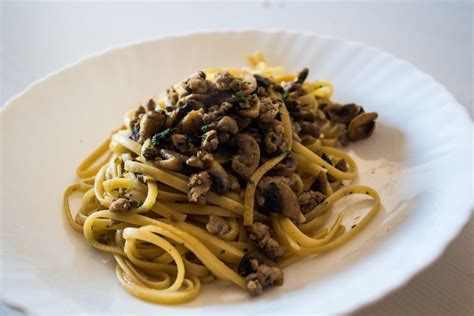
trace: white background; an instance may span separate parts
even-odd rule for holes
[[[382,49],[411,62],[422,70],[432,75],[449,89],[460,103],[467,107],[472,118],[473,114],[473,2],[437,1],[354,1],[305,3],[256,1],[252,2],[221,2],[167,3],[53,2],[47,3],[1,2],[1,76],[0,105],[35,81],[47,74],[90,54],[103,50],[109,47],[170,34],[206,30],[237,29],[245,28],[299,30],[331,35],[362,42]],[[437,262],[414,278],[411,282],[379,302],[361,310],[356,315],[474,315],[474,222],[472,218],[459,237],[450,245],[445,253]],[[454,214],[456,210],[445,210]]]

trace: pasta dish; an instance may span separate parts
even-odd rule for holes
[[[64,194],[64,210],[68,223],[95,248],[111,254],[116,262],[115,272],[120,283],[129,293],[144,300],[162,304],[176,304],[188,302],[198,295],[202,285],[217,279],[232,283],[254,296],[269,288],[284,284],[283,268],[305,257],[331,250],[348,241],[369,223],[380,207],[379,194],[370,187],[351,183],[358,175],[357,165],[350,156],[338,148],[369,137],[374,130],[377,113],[365,111],[362,106],[352,103],[342,105],[331,100],[333,88],[329,81],[309,81],[307,67],[296,74],[286,73],[283,67],[270,67],[261,52],[248,57],[249,68],[215,68],[201,70],[168,89],[162,96],[152,99],[125,115],[123,125],[113,132],[109,138],[78,166],[78,182],[68,187]],[[351,195],[364,195],[373,200],[370,209],[356,224],[349,227],[343,224],[344,211],[334,214],[334,204]],[[81,192],[81,204],[77,212],[71,211],[70,198],[74,192]]]

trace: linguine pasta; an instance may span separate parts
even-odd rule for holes
[[[95,248],[111,254],[116,262],[116,275],[121,285],[131,294],[141,299],[162,304],[180,304],[191,300],[199,294],[202,284],[218,279],[230,282],[254,295],[260,294],[265,288],[283,283],[283,268],[304,257],[332,250],[349,240],[367,225],[381,207],[378,193],[370,187],[351,183],[357,176],[357,165],[351,157],[336,147],[371,136],[377,113],[366,113],[363,108],[355,104],[341,105],[330,100],[334,89],[329,81],[306,82],[307,68],[297,75],[288,73],[281,67],[270,67],[261,52],[248,57],[250,67],[241,69],[220,68],[206,69],[172,87],[162,97],[125,114],[124,124],[80,164],[77,170],[78,181],[64,191],[64,210],[67,222]],[[344,211],[332,217],[333,205],[351,195],[363,195],[373,200],[371,208],[355,227],[343,226]],[[77,212],[70,209],[69,199],[74,192],[82,192],[81,204]]]

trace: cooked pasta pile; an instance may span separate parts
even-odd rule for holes
[[[269,67],[261,52],[248,57],[250,67],[241,69],[206,69],[169,88],[160,98],[152,99],[125,115],[124,125],[115,131],[103,144],[81,163],[77,170],[79,181],[67,188],[64,194],[64,211],[70,226],[82,234],[93,247],[113,255],[116,261],[116,274],[121,285],[132,295],[148,301],[164,304],[176,304],[190,301],[200,293],[201,283],[219,279],[231,282],[255,295],[272,286],[283,284],[283,268],[304,257],[334,249],[354,236],[373,218],[380,206],[379,194],[369,186],[349,184],[357,177],[357,165],[351,157],[335,148],[370,136],[375,126],[376,113],[365,112],[361,106],[354,104],[342,105],[331,101],[333,86],[327,81],[307,82],[308,68],[295,75],[285,73],[282,67]],[[357,224],[347,229],[342,223],[344,212],[331,216],[334,204],[352,194],[365,195],[374,200],[371,208]],[[73,214],[69,202],[72,192],[82,192],[82,201],[79,210]]]

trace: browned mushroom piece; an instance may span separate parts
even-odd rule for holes
[[[166,120],[166,116],[164,112],[148,111],[142,117],[140,121],[140,126],[139,137],[138,142],[142,144],[145,140],[153,135],[158,131],[164,126]]]
[[[269,175],[280,176],[289,176],[295,172],[297,164],[295,160],[291,157],[290,158],[289,156],[285,158],[271,169],[267,174]]]
[[[253,120],[251,118],[247,117],[240,117],[240,115],[236,121],[237,122],[239,129],[239,131],[243,131],[244,130],[251,124]]]
[[[160,167],[170,170],[175,171],[181,171],[183,167],[184,164],[188,158],[188,157],[173,151],[165,149],[161,149],[160,153],[163,159],[161,160],[155,160],[155,164]]]
[[[262,199],[260,202],[261,207],[264,211],[269,212],[278,213],[284,216],[294,220],[299,221],[301,215],[301,211],[297,196],[294,192],[290,187],[290,186],[282,181],[275,181],[271,180],[260,190],[259,195]]]
[[[239,130],[238,124],[237,124],[236,120],[229,116],[223,116],[219,121],[217,125],[217,130],[220,132],[224,133],[237,134]]]
[[[182,134],[175,133],[170,136],[170,138],[171,142],[174,148],[182,154],[191,155],[196,151],[196,149],[192,142],[190,142],[188,137],[187,136]]]
[[[219,162],[215,161],[213,161],[210,168],[208,172],[212,180],[214,190],[217,194],[222,195],[226,194],[229,191],[230,187],[230,181],[228,173],[226,171]]]
[[[261,105],[260,101],[258,97],[249,97],[248,104],[248,108],[243,109],[239,111],[239,114],[244,117],[255,118],[257,118],[260,114]]]
[[[229,146],[221,146],[215,151],[213,153],[214,160],[218,161],[219,163],[224,164],[232,160],[232,157],[235,155],[236,151],[232,148]]]
[[[349,139],[354,142],[363,139],[368,138],[372,134],[375,127],[375,121],[379,115],[373,111],[368,113],[362,113],[353,118],[349,125],[347,129],[347,135]]]
[[[304,68],[298,73],[297,77],[296,82],[302,84],[307,78],[309,73],[309,69],[308,68]]]
[[[348,171],[348,167],[347,163],[344,159],[340,159],[340,161],[339,159],[335,165],[335,168],[344,172],[347,172]]]
[[[258,144],[253,137],[245,134],[239,134],[235,136],[234,141],[235,145],[239,148],[239,153],[233,156],[231,165],[233,170],[240,176],[245,179],[248,179],[258,167],[260,160],[260,149]]]
[[[152,160],[160,156],[160,150],[153,147],[147,147],[143,146],[141,152],[144,157],[148,160]]]
[[[181,127],[184,134],[191,135],[192,135],[199,132],[200,131],[203,124],[203,110],[191,110],[183,119],[181,123]]]
[[[202,77],[200,73],[197,73],[189,78],[185,83],[185,88],[189,91],[194,92],[192,93],[202,94],[207,93],[209,88],[209,83],[206,79]]]
[[[149,100],[146,105],[146,109],[149,111],[155,111],[156,108],[156,104],[154,100],[153,99],[149,99]]]
[[[313,183],[312,187],[311,188],[312,190],[320,192],[325,195],[329,194],[328,193],[328,178],[325,172],[321,171],[316,178],[316,179]]]
[[[327,113],[332,121],[337,123],[348,124],[352,120],[358,115],[363,112],[363,108],[353,103],[342,105],[335,103],[327,105],[324,109],[325,113]]]
[[[230,174],[229,173],[230,187],[230,191],[236,192],[240,192],[241,187],[240,186],[239,180],[234,176]]]

